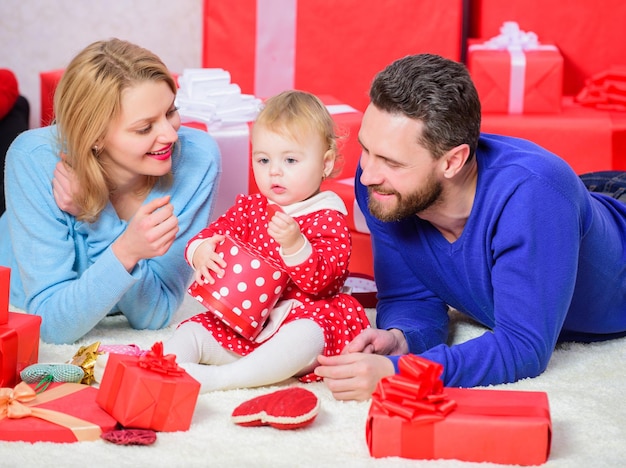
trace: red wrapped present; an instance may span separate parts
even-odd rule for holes
[[[288,89],[299,89],[319,94],[330,94],[361,111],[367,107],[369,86],[374,75],[395,59],[418,52],[431,52],[456,60],[460,60],[463,14],[463,0],[441,0],[437,2],[414,0],[377,1],[373,0],[344,0],[340,2],[329,0],[300,1],[264,0],[241,0],[237,2],[204,0],[203,52],[202,65],[207,68],[220,67],[230,71],[234,81],[240,85],[243,92],[266,98]]]
[[[33,315],[8,311],[10,276],[10,268],[0,267],[0,386],[13,386],[19,382],[19,374],[25,368],[38,361],[40,333],[41,317]]]
[[[558,113],[561,109],[563,74],[563,59],[558,49],[553,45],[540,45],[534,33],[521,31],[515,22],[507,22],[502,27],[501,34],[485,42],[471,39],[468,51],[467,65],[478,92],[483,113],[507,113],[511,114],[534,113]]]
[[[32,386],[22,382],[14,388],[0,388],[0,440],[36,442],[42,441],[51,442],[70,442],[99,440],[101,434],[115,428],[117,422],[96,404],[97,389],[86,385],[74,383],[52,383],[42,392],[37,394]]]
[[[583,88],[585,79],[614,65],[626,65],[626,41],[622,40],[626,13],[626,3],[622,0],[604,0],[600,2],[585,0],[573,0],[567,3],[566,9],[562,0],[472,0],[472,7],[470,37],[490,37],[496,34],[504,21],[514,20],[524,27],[538,34],[542,40],[557,45],[564,58],[564,95],[575,95]]]
[[[367,420],[366,434],[369,450],[373,457],[397,456],[414,459],[455,459],[473,462],[487,462],[503,464],[536,465],[544,463],[549,456],[551,437],[551,421],[547,394],[543,392],[446,388],[439,378],[443,369],[441,365],[413,355],[406,355],[399,360],[400,374],[381,379],[372,397],[372,402]]]
[[[373,276],[373,257],[371,239],[367,225],[364,216],[356,202],[354,190],[354,175],[353,177],[338,179],[326,179],[322,185],[322,190],[331,190],[338,194],[346,206],[348,211],[347,221],[351,231],[352,243],[352,253],[350,259],[349,270],[353,273],[358,273]]]
[[[5,325],[8,321],[9,298],[10,294],[10,268],[0,266],[0,325]]]
[[[54,70],[46,71],[40,73],[40,106],[41,110],[40,117],[40,126],[46,126],[51,124],[54,120],[54,111],[53,104],[55,91],[58,84],[61,79],[65,69],[58,69]]]
[[[626,111],[626,66],[620,67],[613,67],[589,78],[586,82],[585,87],[574,98],[575,102],[588,106],[603,110],[607,110]]]
[[[588,172],[607,170],[626,170],[626,112],[602,110],[575,104],[570,96],[563,99],[561,114],[537,114],[521,115],[487,114],[483,115],[481,126],[483,132],[514,136],[530,140],[544,147],[567,161],[577,174]]]
[[[200,384],[176,364],[174,355],[163,355],[163,343],[157,342],[150,351],[139,357],[117,354],[110,354],[95,401],[124,427],[169,432],[189,430],[200,389]]]
[[[235,238],[228,236],[216,247],[216,252],[228,263],[223,278],[215,278],[214,284],[192,282],[188,292],[227,325],[247,339],[254,340],[262,330],[271,310],[276,304],[289,280],[289,276],[277,261],[262,255],[258,251]]]

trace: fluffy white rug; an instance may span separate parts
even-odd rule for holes
[[[365,424],[370,402],[336,402],[322,382],[307,385],[321,400],[321,412],[310,427],[293,431],[280,431],[269,427],[247,428],[236,426],[230,420],[231,411],[243,401],[278,388],[247,389],[204,394],[199,397],[190,430],[176,433],[159,433],[155,445],[126,447],[116,446],[102,440],[70,444],[7,442],[0,442],[0,466],[17,468],[51,466],[76,467],[193,467],[197,466],[234,467],[256,466],[263,467],[374,467],[379,468],[413,466],[436,467],[465,467],[490,465],[445,460],[419,461],[397,458],[375,459],[370,457],[365,438]],[[537,378],[494,387],[500,389],[546,391],[549,397],[553,427],[552,450],[546,468],[571,467],[613,467],[626,465],[626,409],[623,396],[626,388],[626,339],[593,344],[567,344],[557,349],[546,372]],[[86,337],[74,345],[52,345],[41,342],[39,362],[64,362],[71,358],[80,346],[99,341],[103,344],[135,344],[147,349],[156,341],[163,340],[170,335],[171,329],[156,331],[131,331],[120,317],[112,317],[105,320]],[[462,342],[485,332],[482,328],[458,315],[453,314],[451,342]],[[184,303],[179,314],[179,320],[199,311],[198,306],[192,299]],[[294,380],[281,385],[301,385]]]

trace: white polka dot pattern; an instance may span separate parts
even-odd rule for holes
[[[279,253],[279,246],[267,233],[268,218],[267,199],[259,194],[238,196],[234,206],[208,227],[191,240],[206,238],[218,233],[233,236],[270,258],[280,263],[290,278],[280,299],[297,299],[303,306],[292,309],[283,323],[301,319],[314,320],[324,331],[325,342],[324,355],[335,355],[340,353],[346,344],[364,329],[369,327],[369,321],[363,308],[354,297],[340,292],[348,275],[351,241],[350,233],[345,215],[329,208],[295,217],[303,233],[310,242],[313,252],[304,262],[291,266],[285,265]],[[259,344],[241,335],[226,325],[212,313],[205,312],[188,319],[202,324],[224,348],[243,356],[253,352]],[[269,281],[269,277],[263,276],[247,282],[247,287],[261,287],[261,283]],[[318,380],[316,375],[312,373],[300,378],[304,382]],[[256,297],[249,290],[244,294],[251,300]]]
[[[224,276],[216,279],[215,284],[199,284],[194,282],[189,289],[189,293],[229,326],[242,336],[253,341],[260,332],[268,316],[270,310],[274,307],[286,285],[289,278],[285,272],[280,270],[281,266],[275,261],[262,258],[260,252],[247,247],[241,242],[228,236],[216,248],[216,252],[225,260],[227,265]]]

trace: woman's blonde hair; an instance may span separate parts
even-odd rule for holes
[[[335,124],[328,110],[318,97],[310,93],[296,90],[289,90],[276,95],[268,99],[254,122],[264,126],[276,133],[285,133],[297,141],[303,133],[312,131],[320,135],[326,146],[333,154],[335,163],[329,178],[335,176],[341,172],[341,156],[338,149],[338,143],[339,137],[337,133]]]
[[[98,156],[101,149],[93,147],[104,138],[110,123],[120,115],[122,91],[144,81],[164,81],[175,95],[177,90],[176,83],[165,65],[155,54],[134,44],[115,38],[109,40],[95,42],[85,48],[73,59],[65,70],[54,94],[54,109],[60,146],[67,163],[72,167],[80,187],[74,198],[82,211],[79,220],[95,221],[108,202],[111,192],[115,188]],[[157,181],[158,177],[147,177],[145,190],[150,190]]]

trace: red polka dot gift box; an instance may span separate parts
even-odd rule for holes
[[[216,252],[226,261],[225,273],[222,278],[216,278],[215,284],[201,284],[195,281],[187,291],[227,325],[245,338],[253,340],[259,335],[272,309],[276,304],[287,284],[289,277],[277,260],[265,257],[259,252],[235,238],[227,236],[216,248]]]

